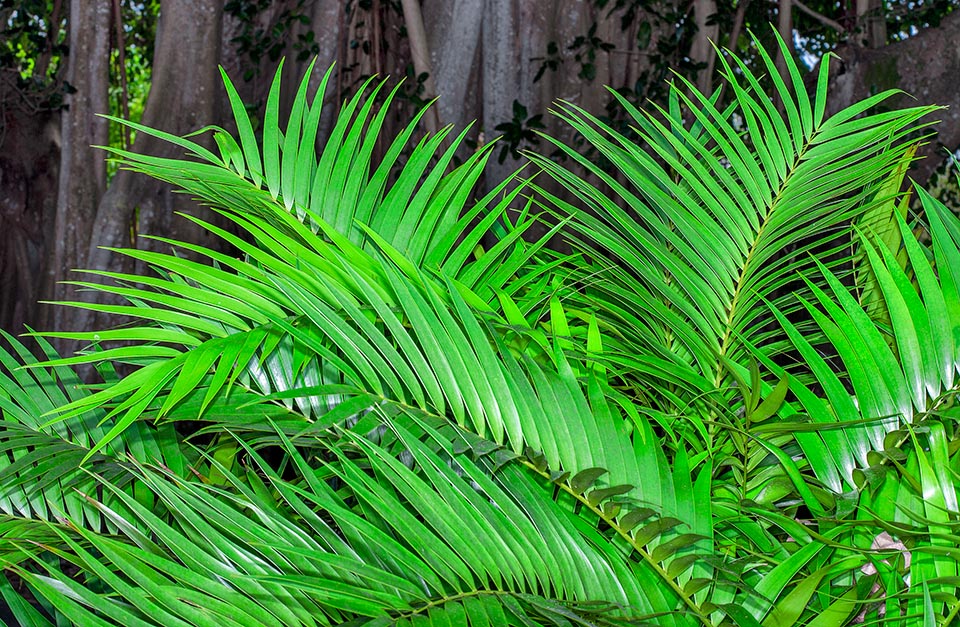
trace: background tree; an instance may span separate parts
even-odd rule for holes
[[[268,94],[261,142],[239,97],[228,87],[237,133],[212,128],[213,151],[191,138],[137,126],[138,133],[165,138],[187,153],[174,159],[115,150],[125,165],[198,197],[244,235],[195,219],[233,248],[231,254],[169,239],[169,254],[128,247],[114,253],[149,263],[145,274],[116,274],[92,288],[125,300],[126,307],[74,302],[76,308],[126,315],[131,323],[39,334],[51,361],[40,364],[17,339],[5,334],[0,348],[0,594],[21,625],[658,625],[679,627],[837,626],[912,623],[950,627],[958,616],[957,468],[960,219],[917,186],[932,239],[922,242],[897,193],[932,106],[886,111],[880,94],[832,117],[825,117],[826,65],[812,97],[788,54],[789,84],[774,81],[780,109],[760,89],[758,75],[729,57],[719,60],[734,94],[734,116],[689,82],[672,85],[667,110],[643,113],[624,100],[641,144],[569,102],[556,113],[604,158],[589,157],[582,146],[543,137],[569,159],[561,164],[546,151],[530,156],[573,200],[549,195],[538,180],[470,197],[494,146],[450,167],[465,136],[446,131],[421,141],[414,121],[377,158],[378,135],[387,122],[373,84],[350,99],[318,154],[317,133],[323,99],[306,97],[308,77],[281,124],[277,82]],[[539,218],[510,216],[514,203],[532,195],[565,217],[566,256],[522,237]],[[41,338],[72,337],[88,346],[77,355],[58,360]],[[73,367],[94,363],[105,381],[80,386]],[[761,51],[764,73],[776,76],[776,60]]]
[[[538,145],[540,129],[571,140],[576,137],[545,110],[558,98],[577,103],[619,129],[629,124],[605,84],[633,104],[664,103],[667,82],[675,71],[709,92],[716,60],[710,40],[737,51],[749,65],[758,61],[747,32],[757,32],[762,46],[771,46],[766,24],[777,23],[794,57],[811,66],[829,50],[841,56],[829,105],[831,112],[878,90],[898,85],[925,102],[949,105],[935,139],[922,148],[915,176],[924,181],[942,162],[943,151],[960,145],[959,101],[949,77],[955,74],[955,0],[914,3],[740,0],[593,0],[589,3],[570,0],[423,0],[419,7],[424,29],[410,27],[416,13],[397,0],[203,0],[123,1],[5,0],[0,11],[2,46],[0,190],[4,199],[0,228],[0,327],[17,332],[26,324],[46,328],[85,324],[80,315],[67,318],[36,301],[62,298],[74,288],[55,286],[77,267],[107,267],[109,257],[98,248],[130,242],[151,247],[138,233],[187,236],[188,224],[171,216],[174,210],[190,209],[190,203],[136,174],[115,173],[92,144],[124,145],[128,138],[117,125],[92,116],[97,112],[126,113],[174,133],[197,130],[201,119],[228,126],[231,118],[224,99],[216,95],[217,63],[239,79],[237,89],[250,106],[256,134],[274,70],[285,55],[284,78],[299,76],[314,56],[322,68],[338,62],[320,127],[321,139],[331,130],[337,106],[374,74],[404,80],[398,106],[385,123],[396,132],[426,99],[438,95],[437,124],[474,125],[457,159],[466,158],[473,146],[504,136],[481,189],[520,166],[519,151]],[[138,150],[161,149],[135,132],[130,134]],[[279,96],[285,112],[295,93],[287,88]]]
[[[158,21],[150,91],[140,122],[179,136],[198,130],[209,120],[217,119],[220,77],[217,68],[220,58],[220,48],[209,43],[221,41],[222,0],[165,2]],[[203,242],[202,232],[191,228],[190,222],[177,217],[176,212],[196,214],[196,205],[189,198],[175,194],[169,187],[122,169],[113,178],[109,188],[99,200],[91,220],[86,216],[68,215],[63,218],[68,223],[88,223],[94,236],[88,237],[81,262],[73,267],[122,271],[131,269],[113,265],[118,260],[106,248],[137,245],[138,233],[165,234],[187,241]],[[145,134],[138,134],[131,149],[140,153],[162,156],[170,153],[171,145]],[[54,319],[55,326],[82,328],[90,326],[90,321],[81,315],[69,321],[65,318]],[[139,245],[151,247],[146,240]]]
[[[111,19],[112,4],[110,0],[71,0],[69,14],[69,52],[65,82],[71,86],[61,114],[61,153],[53,245],[50,250],[53,258],[47,273],[48,284],[43,292],[61,300],[67,293],[66,287],[60,283],[72,270],[86,266],[88,259],[88,249],[93,238],[98,207],[106,191],[107,181],[106,162],[92,157],[91,146],[108,144],[108,121],[97,115],[108,111]],[[55,317],[53,324],[66,322]]]

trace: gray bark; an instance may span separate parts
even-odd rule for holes
[[[778,5],[778,32],[781,38],[787,46],[789,50],[793,50],[792,2],[792,0],[779,0]],[[776,65],[780,76],[786,85],[790,84],[787,68],[787,62],[782,50],[778,46],[776,58]],[[777,98],[778,108],[782,109],[782,102]]]
[[[309,29],[314,33],[315,41],[319,49],[313,74],[310,80],[308,96],[312,99],[326,72],[335,62],[342,63],[337,57],[340,33],[339,28],[340,14],[344,9],[342,0],[315,0],[310,9],[310,25],[300,25],[292,36]],[[292,49],[288,51],[282,79],[287,88],[283,92],[281,102],[281,113],[287,113],[292,107],[296,88],[312,58],[308,59],[304,62],[294,62],[295,55]],[[336,67],[328,83],[317,136],[325,138],[331,130],[340,106],[335,97],[336,73],[340,69]]]
[[[857,0],[856,4],[857,18],[857,24],[859,31],[859,37],[862,44],[869,48],[878,48],[886,44],[887,37],[886,22],[884,11],[883,0]]]
[[[713,70],[715,62],[715,51],[712,44],[718,42],[719,28],[717,24],[708,24],[708,19],[717,12],[716,0],[694,0],[694,16],[698,29],[691,47],[690,57],[694,62],[706,64],[706,68],[700,71],[697,77],[697,87],[703,93],[708,94],[712,92]]]
[[[960,40],[960,13],[954,12],[943,19],[939,27],[926,29],[904,41],[890,44],[878,49],[866,49],[852,46],[837,50],[841,60],[831,82],[827,113],[831,114],[869,96],[888,89],[900,89],[905,92],[886,101],[883,106],[887,108],[908,107],[924,104],[947,105],[947,110],[937,112],[936,119],[941,122],[930,129],[935,133],[918,151],[917,157],[927,157],[917,162],[909,176],[924,184],[944,158],[946,148],[952,151],[960,147],[960,91],[957,87],[957,78],[960,74],[960,50],[955,43]]]
[[[498,124],[511,120],[513,116],[512,102],[521,98],[520,79],[520,61],[518,41],[519,30],[516,13],[517,0],[486,0],[482,34],[482,126],[488,142],[498,133],[494,129]],[[488,170],[489,179],[496,181],[502,180],[514,167],[513,159],[507,159],[503,165],[492,160]]]
[[[217,70],[223,0],[168,0],[162,4],[156,39],[151,90],[144,109],[142,124],[178,135],[189,133],[215,121],[221,91],[219,74]],[[119,171],[98,207],[84,267],[96,269],[129,270],[128,263],[121,257],[100,247],[119,247],[164,248],[155,242],[136,238],[139,233],[164,236],[203,244],[212,244],[212,239],[190,222],[174,214],[178,211],[195,215],[200,209],[189,197],[175,193],[165,184],[133,172]],[[183,150],[139,132],[132,147],[135,152],[163,156],[181,156]],[[74,317],[81,328],[94,328],[91,320],[81,315]]]
[[[476,59],[483,20],[484,0],[425,0],[422,11],[431,17],[425,24],[427,37],[439,100],[437,104],[440,118],[445,123],[452,123],[461,128],[477,118],[475,103],[469,103],[469,89],[475,85]]]
[[[72,0],[70,9],[69,60],[67,80],[77,91],[67,96],[65,109],[61,119],[62,145],[53,249],[54,258],[46,278],[55,300],[66,298],[73,292],[68,287],[54,283],[70,278],[70,270],[85,266],[95,216],[106,186],[106,171],[104,155],[91,146],[108,144],[108,123],[96,114],[108,113],[110,8],[110,0]],[[53,313],[53,324],[58,328],[70,328],[71,312],[58,307]]]
[[[419,0],[401,0],[412,59],[417,76],[425,75],[423,96],[425,100],[431,100],[436,97],[437,93],[431,64],[429,47]],[[428,132],[435,134],[441,125],[436,106],[431,108],[423,118]]]

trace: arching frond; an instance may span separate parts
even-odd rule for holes
[[[583,210],[553,198],[559,214],[573,216],[571,241],[590,261],[579,270],[583,293],[566,293],[567,306],[595,311],[609,330],[608,352],[629,358],[620,370],[625,376],[671,389],[677,379],[689,381],[679,408],[669,397],[660,401],[668,411],[682,411],[698,392],[693,382],[710,381],[722,398],[729,399],[725,359],[747,366],[747,341],[775,360],[792,349],[779,330],[768,303],[790,316],[799,311],[795,294],[810,294],[801,276],[818,283],[815,258],[842,275],[850,272],[853,227],[878,204],[889,202],[889,194],[881,191],[888,179],[902,180],[902,166],[913,153],[912,143],[934,107],[921,107],[881,113],[870,112],[892,94],[885,92],[827,118],[823,111],[828,62],[821,64],[820,86],[815,97],[809,97],[789,53],[790,85],[781,82],[773,61],[759,50],[786,112],[782,115],[762,90],[755,71],[738,60],[720,57],[733,104],[725,110],[684,82],[671,88],[674,99],[686,109],[640,111],[621,98],[621,105],[636,123],[635,135],[622,135],[572,103],[560,103],[555,112],[617,169],[612,175],[570,147],[551,139],[573,164],[604,184],[598,188],[571,169],[539,155],[531,158],[583,203]],[[816,327],[800,321],[804,334]]]

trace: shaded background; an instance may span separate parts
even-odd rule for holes
[[[168,156],[177,150],[143,134],[130,133],[94,114],[107,112],[181,135],[211,124],[228,126],[229,112],[217,66],[225,68],[254,114],[261,111],[271,79],[284,56],[284,111],[311,59],[318,59],[311,88],[315,90],[326,68],[337,61],[328,86],[321,136],[329,132],[339,103],[375,74],[403,83],[386,131],[404,126],[418,108],[439,93],[439,107],[422,121],[424,133],[450,123],[462,127],[476,120],[470,131],[474,145],[502,136],[483,186],[498,182],[522,164],[519,150],[553,151],[536,131],[565,135],[561,124],[546,112],[556,98],[572,101],[617,127],[626,125],[608,85],[622,97],[645,106],[663,104],[666,82],[678,75],[708,92],[717,81],[713,41],[756,63],[758,53],[750,32],[774,55],[773,24],[789,43],[792,53],[811,69],[831,50],[837,55],[829,109],[835,110],[881,90],[899,87],[922,102],[949,105],[911,175],[955,202],[957,189],[947,155],[960,147],[960,14],[953,11],[959,0],[840,0],[317,0],[4,0],[0,9],[0,281],[0,328],[19,334],[25,324],[39,329],[88,330],[93,322],[81,312],[37,303],[77,297],[74,287],[58,282],[78,277],[74,267],[132,271],[101,246],[159,246],[137,235],[146,233],[210,244],[193,224],[174,215],[176,211],[201,212],[189,199],[146,177],[113,169],[94,146],[106,145]]]

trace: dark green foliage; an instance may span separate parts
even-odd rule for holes
[[[279,127],[279,80],[273,85],[259,143],[246,109],[227,80],[238,136],[214,129],[216,149],[134,124],[133,128],[179,145],[188,156],[173,160],[114,150],[124,166],[170,182],[230,220],[232,232],[190,217],[236,250],[233,256],[170,240],[171,253],[118,250],[152,269],[144,276],[99,272],[107,283],[82,282],[124,304],[67,303],[126,316],[130,322],[114,329],[62,334],[89,344],[79,355],[39,363],[12,337],[0,358],[0,567],[38,602],[35,607],[0,579],[0,593],[25,624],[134,625],[711,625],[840,627],[862,617],[869,623],[948,625],[957,617],[958,438],[954,402],[960,377],[960,220],[920,189],[931,245],[918,241],[898,193],[927,107],[867,115],[886,93],[826,119],[826,69],[810,98],[794,65],[789,84],[773,80],[785,109],[779,114],[748,67],[731,58],[723,68],[736,102],[723,110],[688,84],[674,88],[666,109],[646,113],[623,101],[637,137],[625,136],[567,102],[557,112],[617,170],[615,176],[560,142],[546,137],[581,170],[531,158],[578,202],[571,205],[528,180],[505,181],[484,197],[474,196],[490,147],[455,166],[453,155],[465,138],[448,130],[420,139],[415,120],[374,160],[374,148],[386,114],[373,83],[347,102],[325,146],[315,146],[322,94],[308,102],[305,77],[285,128]],[[539,240],[525,239],[540,207],[563,219]],[[69,368],[94,363],[105,376],[101,384],[81,386]],[[543,246],[561,228],[574,252],[562,256]]]

